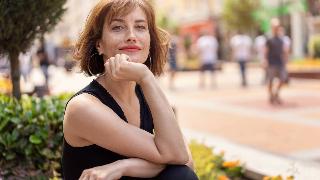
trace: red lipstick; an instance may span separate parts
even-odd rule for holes
[[[124,46],[118,49],[121,50],[131,52],[135,52],[140,50],[142,49],[138,46],[134,45],[127,45],[129,46]]]

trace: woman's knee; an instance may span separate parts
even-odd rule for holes
[[[185,165],[169,165],[157,176],[157,180],[181,180],[179,179],[188,180],[198,180],[198,178],[195,173],[192,169]]]

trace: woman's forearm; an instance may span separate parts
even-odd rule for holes
[[[177,164],[183,164],[187,163],[188,159],[188,155],[186,147],[184,143],[183,136],[181,131],[175,118],[175,116],[171,106],[160,88],[157,84],[155,77],[151,74],[147,74],[139,83],[142,88],[144,94],[147,102],[150,108],[152,114],[155,132],[155,142],[160,154],[170,163]]]
[[[166,166],[167,165],[160,164],[156,164],[142,159],[136,158],[128,158],[130,159],[125,159],[117,161],[120,165],[122,173],[122,176],[134,177],[145,178],[151,178],[157,176]]]

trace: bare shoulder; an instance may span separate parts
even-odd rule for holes
[[[95,107],[95,106],[99,106],[101,103],[97,98],[92,95],[86,93],[82,93],[82,94],[76,96],[71,99],[68,104],[66,108],[65,113],[68,117],[78,114],[79,112],[84,113],[88,110]]]
[[[102,103],[99,99],[92,95],[85,93],[83,93],[71,99],[68,104],[65,111],[64,122],[77,123],[86,123],[89,121],[93,122],[95,120],[102,116],[104,117],[107,116],[107,117],[114,116],[115,114],[110,108]]]
[[[107,114],[112,112],[108,107],[103,105],[97,98],[92,95],[85,93],[83,93],[72,98],[69,102],[66,108],[64,117],[63,126],[64,136],[68,143],[77,146],[88,145],[93,143],[87,142],[82,135],[89,123],[94,123],[96,119],[100,116],[106,116]]]

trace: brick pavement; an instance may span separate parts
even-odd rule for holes
[[[171,102],[177,109],[178,120],[183,127],[203,132],[209,133],[216,136],[225,138],[233,142],[238,143],[261,150],[295,158],[299,158],[308,157],[308,160],[320,160],[320,153],[313,152],[320,152],[320,123],[320,80],[298,80],[292,79],[288,87],[285,87],[282,93],[284,104],[280,106],[273,106],[269,104],[266,92],[266,88],[260,84],[262,72],[258,69],[253,69],[249,70],[249,87],[245,88],[240,88],[237,75],[237,69],[231,65],[226,70],[217,75],[217,88],[198,89],[198,76],[196,72],[187,72],[178,74],[176,81],[176,87],[175,91],[170,91],[167,87],[167,77],[163,77],[160,81],[167,93]]]

